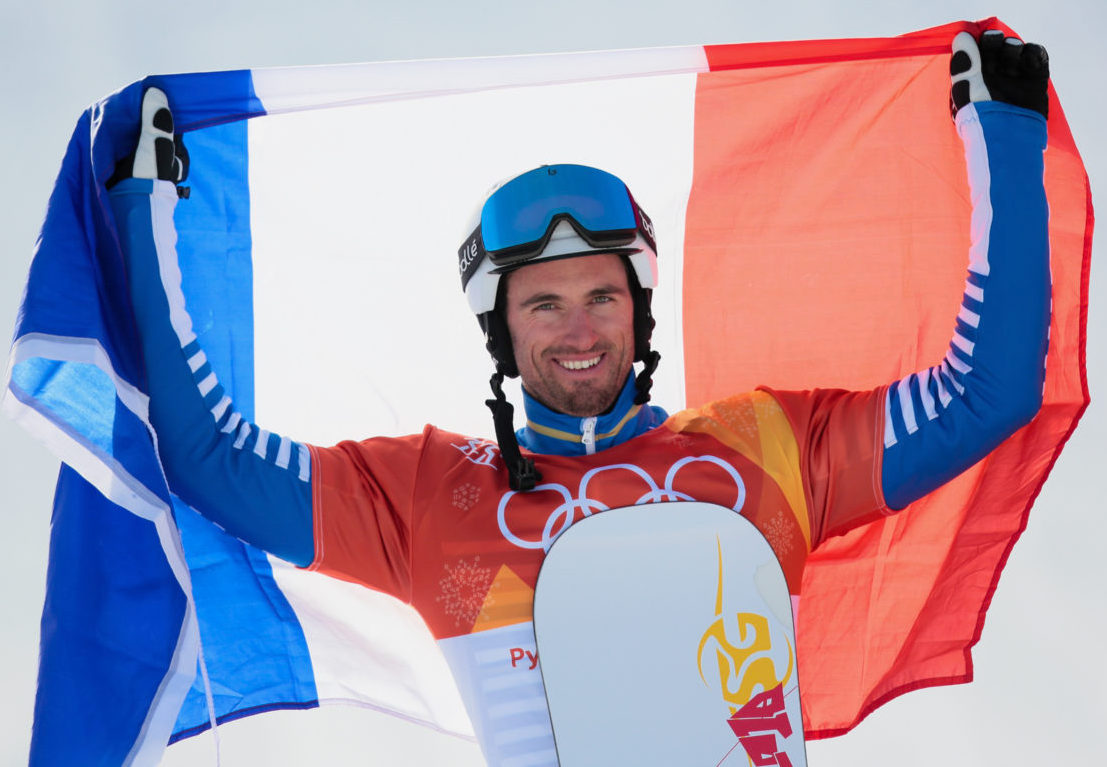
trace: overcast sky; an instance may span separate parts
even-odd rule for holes
[[[772,40],[893,35],[961,19],[998,15],[1028,39],[1044,42],[1050,50],[1055,84],[1097,194],[1107,173],[1103,136],[1103,33],[1107,26],[1107,5],[1100,0],[1037,2],[1002,0],[987,2],[831,0],[606,0],[565,0],[544,4],[504,0],[404,0],[339,0],[244,2],[204,0],[176,4],[115,0],[22,3],[6,0],[0,26],[3,168],[0,189],[0,325],[11,327],[47,198],[69,135],[80,112],[93,100],[147,74],[254,67]],[[1100,647],[1107,620],[1102,542],[1106,504],[1098,480],[1107,467],[1107,417],[1102,404],[1094,401],[1039,498],[1027,531],[1011,557],[974,656],[977,680],[970,685],[911,693],[876,712],[849,736],[808,746],[812,767],[839,765],[1012,765],[1090,763],[1101,753],[1099,732],[1107,715],[1107,662]],[[58,463],[9,422],[0,418],[0,502],[6,546],[0,566],[0,659],[5,687],[0,707],[0,765],[25,763],[29,739],[51,499]],[[221,728],[224,765],[331,763],[384,765],[481,764],[477,747],[366,711],[336,710],[263,715]],[[1093,399],[1107,389],[1107,278],[1093,267],[1088,364]],[[166,765],[214,763],[210,735],[171,748]]]

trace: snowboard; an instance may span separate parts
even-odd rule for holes
[[[561,767],[625,764],[693,767],[806,765],[791,603],[784,575],[768,542],[753,524],[729,508],[698,502],[673,502],[611,509],[578,521],[553,543],[540,570],[535,593],[534,620],[538,656]]]

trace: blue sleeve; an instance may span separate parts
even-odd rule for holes
[[[899,510],[969,468],[1034,417],[1041,406],[1050,315],[1048,212],[1043,181],[1046,120],[1034,112],[994,101],[971,104],[957,112],[957,128],[964,142],[973,207],[970,256],[965,291],[949,350],[940,364],[905,377],[891,386],[886,397],[882,484],[887,505]]]
[[[110,195],[121,242],[146,369],[150,419],[156,435],[158,453],[172,491],[226,531],[247,542],[303,567],[314,559],[310,452],[306,446],[261,429],[242,418],[219,382],[195,336],[182,294],[173,215],[178,196],[172,182],[128,179],[111,188]]]

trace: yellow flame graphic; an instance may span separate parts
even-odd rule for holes
[[[715,653],[723,699],[729,704],[731,715],[758,693],[788,682],[794,670],[794,650],[790,642],[785,638],[788,649],[788,665],[783,677],[778,677],[771,653],[772,639],[768,619],[759,613],[737,613],[738,641],[734,641],[728,636],[723,614],[723,588],[724,578],[721,541],[717,536],[718,578],[714,620],[701,638],[697,652],[699,673],[703,682],[708,684],[704,673],[704,656],[708,643],[714,640]]]

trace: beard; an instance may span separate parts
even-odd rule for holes
[[[622,388],[621,383],[617,386],[606,386],[602,388],[591,385],[568,387],[555,386],[549,387],[540,393],[529,392],[537,399],[552,410],[568,415],[580,417],[595,416],[607,411],[611,407]]]
[[[630,361],[626,360],[620,364],[605,360],[610,366],[610,372],[598,380],[567,381],[554,374],[544,376],[536,375],[523,375],[523,384],[529,394],[548,408],[564,414],[579,417],[589,417],[601,414],[609,410],[621,392],[631,368]],[[546,364],[556,366],[556,362],[550,361]]]

